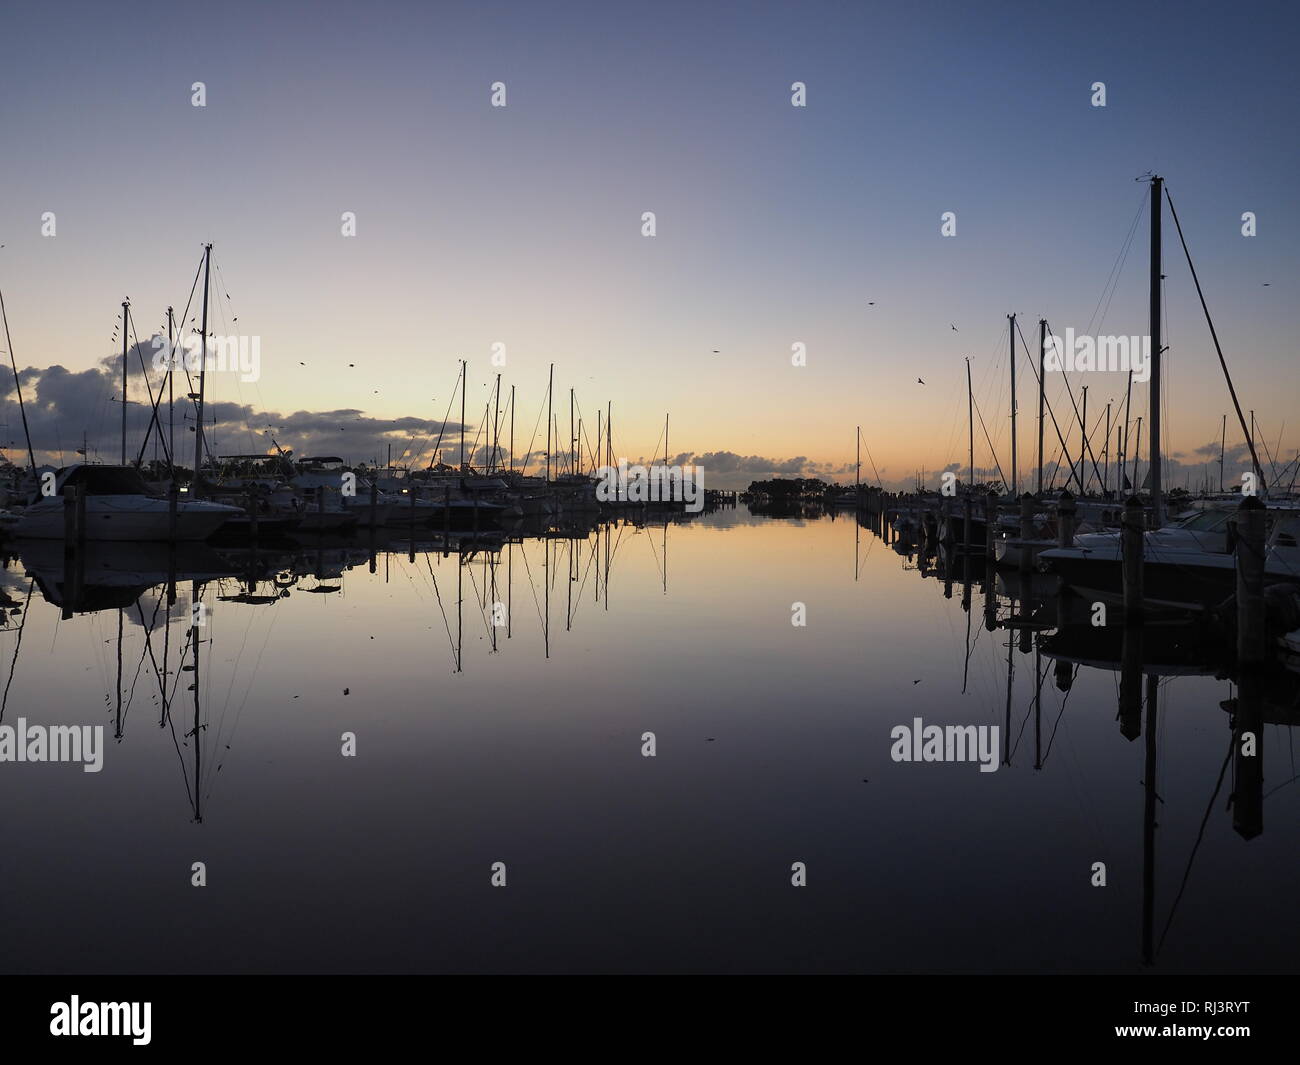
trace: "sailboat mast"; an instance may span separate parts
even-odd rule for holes
[[[1105,497],[1109,490],[1109,463],[1111,439],[1111,413],[1112,401],[1108,400],[1106,411],[1106,438],[1104,448],[1104,467],[1102,489],[1102,493]]]
[[[1162,355],[1161,332],[1161,206],[1162,178],[1153,175],[1151,181],[1150,288],[1151,377],[1149,422],[1150,476],[1154,527],[1159,529],[1163,524],[1164,507],[1162,498],[1161,467],[1161,369]]]
[[[574,394],[574,390],[571,386],[570,393],[570,444],[569,467],[570,474],[576,472],[576,444],[574,414],[574,407],[575,401]]]
[[[512,383],[510,398],[510,424],[509,447],[509,455],[508,459],[509,467],[509,471],[513,473],[514,424],[515,406],[515,387]]]
[[[1223,417],[1221,440],[1220,475],[1220,493],[1225,492],[1224,469],[1224,465],[1226,446],[1226,424],[1227,414],[1225,413]]]
[[[669,414],[666,413],[665,418],[665,457],[665,466],[669,465]]]
[[[501,374],[497,374],[494,402],[493,425],[493,437],[492,458],[489,473],[496,469],[499,451],[499,404],[500,382]]]
[[[1086,491],[1084,477],[1086,470],[1085,455],[1088,451],[1089,446],[1086,419],[1087,411],[1087,401],[1088,385],[1083,385],[1082,390],[1082,410],[1080,418],[1081,438],[1081,450],[1079,464],[1079,482],[1081,495]]]
[[[1038,493],[1041,497],[1043,490],[1044,442],[1045,371],[1046,319],[1040,319],[1040,328],[1038,390],[1038,435],[1037,464],[1038,468],[1036,484]]]
[[[122,307],[122,406],[121,429],[121,464],[126,466],[127,460],[126,440],[127,436],[127,400],[128,378],[128,343],[127,338],[129,302],[123,300]]]
[[[462,359],[461,384],[460,466],[462,473],[465,467],[465,432],[466,428],[465,417],[465,410],[467,386],[467,365],[466,360]]]
[[[551,431],[552,413],[553,379],[554,364],[550,363],[547,396],[547,417],[548,433],[546,449],[547,461],[547,468],[546,477],[548,484],[551,480]]]
[[[1016,431],[1017,408],[1015,343],[1014,339],[1016,320],[1015,313],[1008,315],[1009,323],[1009,352],[1011,397],[1010,401],[1011,435],[1011,494],[1014,498],[1018,493],[1017,438]]]
[[[15,387],[29,455],[33,479],[36,479],[36,466],[33,447],[21,391],[21,386],[7,320],[7,311],[5,310],[2,291],[0,291],[0,318],[3,322],[6,343],[15,379]]]
[[[856,449],[855,490],[860,491],[860,483],[861,463],[860,459],[861,453],[861,442],[860,425],[856,429],[855,441]]]
[[[204,267],[204,281],[201,326],[201,336],[198,398],[196,402],[196,427],[195,463],[192,490],[197,498],[201,487],[201,466],[204,442],[204,420],[205,374],[207,347],[207,335],[210,277],[210,256],[212,244],[205,244]]]
[[[973,389],[971,379],[971,373],[969,357],[966,357],[966,365],[968,384],[968,446],[969,470],[968,493],[973,490],[974,483],[973,458]]]
[[[172,468],[172,475],[174,481],[175,449],[174,396],[173,392],[174,372],[174,310],[170,305],[167,309],[169,366],[168,374],[169,432],[169,464]]]

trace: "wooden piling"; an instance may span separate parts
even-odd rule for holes
[[[1021,541],[1019,559],[1019,569],[1023,579],[1027,581],[1030,573],[1032,560],[1032,552],[1029,542],[1032,538],[1035,503],[1033,496],[1027,492],[1021,496],[1020,505],[1020,519],[1019,536]]]
[[[1058,538],[1057,543],[1058,548],[1065,549],[1073,547],[1075,523],[1075,518],[1077,507],[1074,496],[1066,489],[1060,496],[1057,507]]]
[[[1144,515],[1141,501],[1133,495],[1126,502],[1122,519],[1121,541],[1122,551],[1122,572],[1125,625],[1140,624],[1143,619],[1144,595]]]
[[[1239,667],[1246,669],[1258,668],[1265,661],[1267,650],[1264,595],[1266,509],[1257,496],[1246,496],[1238,507],[1235,555],[1236,554],[1237,656]]]

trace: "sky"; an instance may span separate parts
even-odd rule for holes
[[[707,484],[730,488],[776,472],[854,478],[855,427],[862,426],[864,479],[897,484],[967,463],[966,356],[988,438],[977,424],[976,466],[1009,465],[1008,313],[1016,313],[1031,346],[1042,316],[1056,333],[1147,334],[1147,172],[1167,179],[1240,397],[1284,462],[1300,449],[1296,402],[1298,89],[1295,5],[956,3],[229,3],[40,4],[7,10],[0,48],[0,281],[37,449],[66,459],[86,434],[93,456],[118,457],[121,301],[131,298],[134,336],[145,344],[189,298],[204,242],[214,244],[212,331],[259,338],[260,379],[208,374],[220,452],[264,450],[270,426],[280,446],[360,460],[423,454],[447,412],[462,357],[468,362],[467,424],[478,431],[496,372],[517,391],[517,452],[527,451],[552,364],[564,448],[571,386],[592,438],[596,411],[612,403],[616,456],[661,454],[664,414],[671,411],[670,454],[702,463]],[[1184,258],[1165,212],[1166,452],[1198,480],[1231,402]],[[1089,423],[1124,400],[1124,374],[1073,374],[1072,389],[1089,386]],[[1036,438],[1034,377],[1023,349],[1018,357],[1022,477]],[[138,448],[149,411],[139,382],[129,393],[131,450]],[[23,459],[18,412],[6,401],[1,435]],[[1057,374],[1047,388],[1064,429],[1074,420]],[[1131,416],[1147,415],[1147,386],[1134,385]],[[791,106],[793,83],[806,85],[806,107]],[[1242,236],[1242,213],[1254,212],[1256,235]],[[505,83],[505,107],[491,106],[495,82]],[[944,212],[955,213],[955,235],[941,235]],[[1230,415],[1228,448],[1243,439]]]

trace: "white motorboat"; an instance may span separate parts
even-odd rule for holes
[[[238,507],[181,497],[176,504],[175,525],[173,533],[169,499],[150,491],[139,472],[131,466],[77,464],[57,471],[53,495],[42,497],[27,506],[13,529],[19,539],[63,539],[66,527],[64,489],[85,486],[85,539],[96,541],[166,541],[170,540],[195,541],[206,539],[228,520],[243,513]]]

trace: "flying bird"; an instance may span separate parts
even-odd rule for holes
[[[954,331],[958,331],[956,326],[954,324],[950,323],[950,328]]]
[[[918,377],[917,382],[920,384],[924,385],[925,383],[922,379]]]

